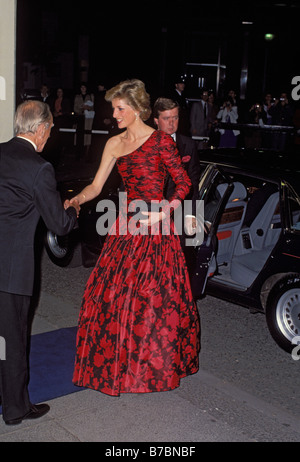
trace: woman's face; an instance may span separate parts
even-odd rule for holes
[[[126,103],[124,99],[119,99],[117,98],[112,100],[113,113],[113,117],[117,120],[118,128],[125,128],[134,123],[136,119],[136,115],[137,111],[136,111],[130,106]]]

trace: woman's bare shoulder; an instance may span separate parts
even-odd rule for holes
[[[120,151],[122,143],[121,136],[121,134],[118,134],[108,139],[106,143],[105,150],[109,153],[114,157],[118,157],[118,155],[120,155],[119,151]]]

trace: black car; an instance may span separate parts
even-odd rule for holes
[[[300,341],[300,167],[298,158],[267,151],[227,150],[205,150],[199,153],[202,173],[199,185],[199,200],[204,201],[204,217],[207,232],[201,246],[195,238],[194,245],[195,267],[190,271],[193,291],[196,299],[208,294],[247,307],[253,312],[265,312],[268,327],[271,334],[279,346],[289,353]],[[95,211],[95,202],[83,206],[78,230],[74,232],[82,245],[81,260],[85,266],[93,265],[98,257],[104,238],[97,235],[95,224],[98,215]],[[74,241],[69,249],[62,249],[58,238],[50,234],[52,241],[57,244],[56,263],[63,264],[70,263],[70,256],[74,248]],[[48,253],[53,256],[53,248],[48,239]],[[63,240],[73,241],[72,235]],[[109,193],[112,198],[116,199],[114,193]],[[62,260],[58,252],[62,252]]]
[[[103,210],[102,212],[98,211],[97,204],[108,199],[111,204],[115,204],[113,212],[118,210],[118,189],[114,182],[107,184],[101,193],[97,198],[82,205],[76,227],[71,233],[65,236],[59,236],[48,230],[45,235],[45,247],[49,257],[53,263],[61,267],[74,267],[82,265],[85,267],[93,267],[98,259],[101,250],[106,236],[97,233],[96,227],[97,221],[103,214],[107,214],[107,209]],[[76,179],[63,181],[58,183],[58,188],[63,201],[70,199],[81,192],[83,188],[92,182],[93,178]]]
[[[265,313],[268,326],[273,337],[280,347],[289,352],[300,340],[300,168],[298,159],[273,152],[234,150],[217,150],[201,152],[201,164],[203,171],[199,187],[199,198],[204,200],[204,219],[211,222],[209,233],[203,244],[197,250],[197,262],[192,280],[194,293],[199,296],[205,293],[248,307],[253,312],[260,311]]]

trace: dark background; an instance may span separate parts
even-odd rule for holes
[[[300,3],[295,1],[276,2],[266,1],[233,2],[185,0],[161,1],[93,1],[72,2],[68,0],[53,0],[47,3],[34,0],[19,0],[17,8],[17,97],[24,89],[27,82],[34,80],[35,86],[45,83],[54,88],[61,86],[68,92],[77,92],[80,81],[87,81],[92,88],[102,80],[108,88],[121,80],[134,77],[142,79],[153,99],[165,93],[173,86],[176,74],[187,74],[187,97],[198,97],[200,79],[205,86],[214,90],[220,98],[231,88],[235,89],[242,99],[253,100],[261,99],[264,93],[271,92],[275,96],[284,91],[291,93],[292,88],[291,81],[293,77],[300,74],[299,65],[300,45],[299,36]],[[185,63],[196,63],[217,64],[225,66],[217,87],[216,82],[216,66],[190,66]],[[242,68],[246,70],[245,89],[241,88],[240,81]],[[264,37],[266,33],[274,33],[274,40],[267,42]],[[253,24],[242,24],[244,20]],[[23,63],[31,63],[26,68]]]

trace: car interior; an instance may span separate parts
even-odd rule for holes
[[[244,176],[240,176],[237,181],[233,182],[233,189],[220,220],[217,230],[218,246],[216,254],[216,270],[212,278],[217,281],[244,290],[252,284],[266,262],[278,240],[282,229],[279,202],[279,190],[277,184],[270,183]],[[218,197],[222,197],[228,187],[228,183],[215,184],[214,198],[216,203]],[[205,219],[211,216],[211,201],[206,200],[205,209]]]

